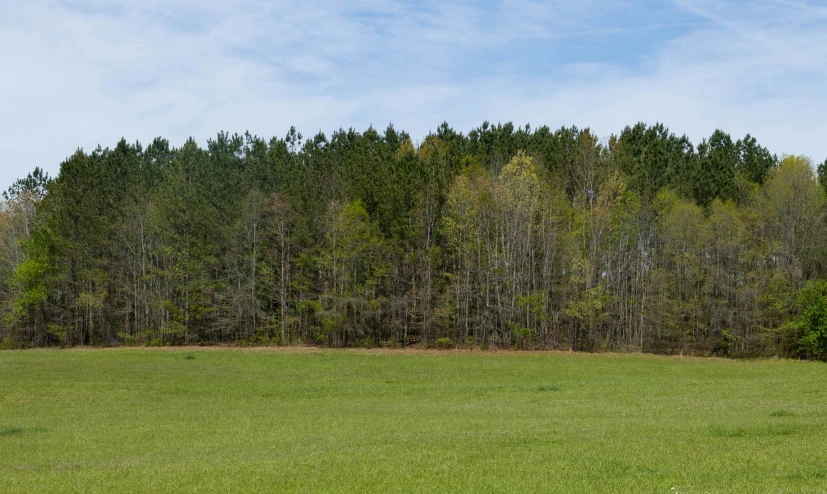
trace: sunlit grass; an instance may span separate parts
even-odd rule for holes
[[[827,492],[827,364],[784,361],[742,361],[625,355],[534,353],[240,350],[242,349],[181,349],[45,350],[0,352],[0,492],[549,492]]]

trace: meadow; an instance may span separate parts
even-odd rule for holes
[[[151,349],[147,348],[0,351],[0,492],[772,492],[827,492],[827,364],[798,361],[706,359],[625,354],[586,354],[555,352],[509,352],[189,348]]]

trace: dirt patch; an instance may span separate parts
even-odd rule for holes
[[[380,354],[385,355],[408,354],[441,355],[540,355],[544,354],[565,355],[582,354],[577,352],[558,350],[535,350],[517,351],[509,349],[502,349],[490,348],[486,350],[457,348],[447,349],[424,348],[416,346],[411,346],[403,348],[337,348],[299,345],[293,346],[256,346],[212,345],[206,346],[189,345],[183,346],[146,347],[142,346],[94,347],[88,346],[67,348],[60,351],[80,352],[85,351],[122,351],[137,350],[155,352],[188,352],[221,351],[231,350],[247,352],[300,353],[314,353],[339,352],[361,354]],[[40,348],[33,351],[53,351],[58,349],[44,349]]]

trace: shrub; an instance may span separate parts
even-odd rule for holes
[[[455,343],[453,339],[446,337],[438,338],[435,342],[435,347],[442,349],[455,348]]]
[[[515,323],[507,322],[507,325],[511,332],[512,347],[516,350],[524,347],[526,342],[533,336],[534,331],[530,328],[522,327]]]
[[[117,335],[119,339],[124,345],[129,346],[135,346],[137,343],[137,337],[124,332],[118,332]],[[62,345],[62,339],[61,342]]]
[[[788,321],[787,326],[794,334],[798,346],[797,350],[799,355],[806,358],[827,359],[827,281],[823,280],[809,281],[802,290],[799,297],[800,314]]]
[[[0,349],[14,349],[15,347],[12,337],[8,336],[0,340]]]

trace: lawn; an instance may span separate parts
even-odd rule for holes
[[[30,350],[0,352],[0,492],[740,492],[827,492],[827,364],[775,360],[743,361],[615,354],[438,352],[181,348],[165,349]]]

